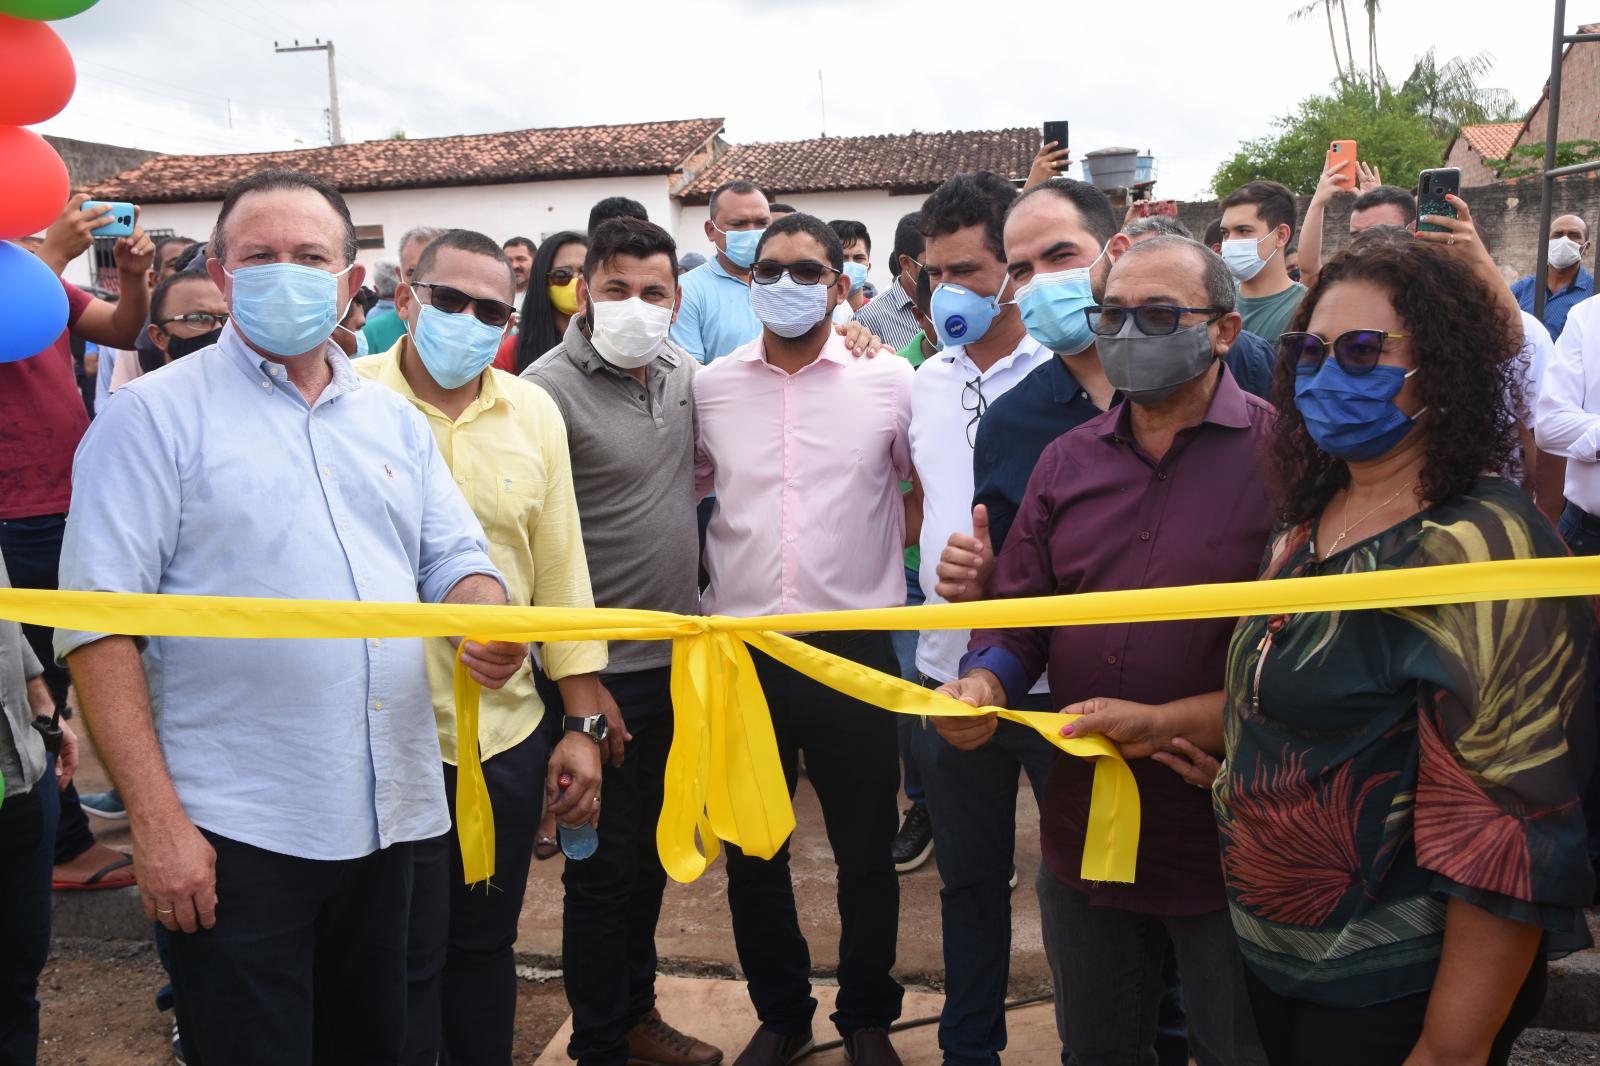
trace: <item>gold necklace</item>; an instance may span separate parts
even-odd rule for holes
[[[1356,528],[1379,511],[1390,504],[1414,484],[1414,479],[1401,486],[1396,492],[1362,515],[1353,523],[1349,522],[1348,513],[1349,500],[1352,494],[1348,490],[1342,511],[1343,528],[1339,535],[1328,548],[1324,558],[1330,557],[1348,535],[1352,528]]]

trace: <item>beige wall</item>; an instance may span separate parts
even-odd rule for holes
[[[1600,42],[1570,45],[1562,66],[1562,91],[1557,142],[1600,138]],[[1518,145],[1543,144],[1548,120],[1547,101],[1542,96],[1530,121],[1518,141]]]
[[[1486,165],[1481,155],[1469,145],[1465,138],[1457,136],[1444,165],[1448,167],[1458,167],[1461,171],[1461,188],[1470,188],[1492,184],[1499,180],[1497,172]]]

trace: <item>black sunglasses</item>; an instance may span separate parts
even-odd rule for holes
[[[987,408],[987,402],[982,393],[982,380],[981,376],[965,383],[962,395],[962,406],[964,411],[972,412],[972,416],[965,428],[969,447],[975,447],[975,436],[977,427]]]
[[[1345,332],[1333,340],[1331,347],[1338,364],[1348,375],[1359,376],[1368,373],[1377,366],[1386,339],[1406,339],[1408,335],[1373,329],[1358,329]],[[1279,340],[1279,350],[1283,358],[1293,363],[1297,371],[1315,371],[1321,367],[1327,356],[1330,346],[1328,342],[1319,336],[1306,332],[1283,333]]]
[[[227,323],[230,315],[226,312],[219,313],[203,312],[192,312],[155,322],[157,326],[164,327],[172,323],[181,323],[202,327],[206,331],[220,328]]]
[[[547,284],[552,284],[560,287],[568,284],[581,275],[581,268],[568,268],[564,267],[553,269],[546,274]]]
[[[1157,304],[1128,307],[1113,305],[1091,306],[1084,311],[1091,330],[1099,336],[1115,336],[1122,330],[1127,320],[1131,316],[1139,332],[1146,336],[1167,336],[1179,331],[1182,316],[1191,313],[1208,315],[1208,321],[1214,321],[1226,312],[1216,307],[1187,307]]]
[[[822,283],[825,275],[832,274],[836,280],[840,273],[829,266],[810,260],[801,261],[789,264],[784,264],[769,260],[760,260],[751,267],[751,277],[753,282],[764,285],[774,284],[787,274],[799,285],[812,285]]]
[[[475,317],[484,324],[496,328],[504,328],[512,319],[516,309],[511,305],[497,300],[473,297],[453,287],[436,283],[413,282],[412,289],[429,289],[432,305],[443,312],[451,314],[461,313],[471,306]]]

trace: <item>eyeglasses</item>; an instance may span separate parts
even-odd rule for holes
[[[1332,342],[1331,347],[1338,364],[1348,375],[1359,376],[1368,373],[1377,366],[1386,339],[1406,339],[1408,335],[1373,329],[1359,329],[1344,332]],[[1323,338],[1308,332],[1283,333],[1279,340],[1279,350],[1283,357],[1293,363],[1298,371],[1314,371],[1321,367],[1331,346]]]
[[[1099,305],[1086,308],[1084,312],[1092,332],[1100,336],[1114,336],[1121,332],[1128,318],[1132,317],[1136,328],[1142,335],[1155,337],[1171,335],[1180,329],[1181,318],[1186,314],[1207,314],[1209,321],[1214,321],[1226,312],[1218,307],[1187,307],[1157,304],[1128,307],[1113,305]]]
[[[982,393],[982,380],[981,376],[965,383],[962,395],[962,406],[964,411],[972,412],[972,416],[966,427],[966,436],[970,447],[975,447],[975,436],[978,425],[987,408],[987,402]]]
[[[565,286],[581,275],[581,268],[569,268],[563,267],[550,270],[546,276],[548,285]]]
[[[207,332],[211,330],[220,328],[226,324],[229,318],[229,313],[191,312],[154,323],[158,326],[164,327],[172,323],[181,323],[200,327]]]
[[[832,268],[816,261],[809,260],[786,264],[768,260],[760,260],[751,267],[751,277],[753,282],[764,285],[774,284],[787,274],[799,285],[812,285],[822,283],[825,276],[831,274],[836,280],[840,273]]]
[[[453,287],[436,283],[413,282],[412,289],[430,289],[430,299],[433,306],[446,313],[453,314],[461,313],[471,306],[475,317],[484,324],[496,328],[504,328],[510,323],[516,311],[512,305],[496,300],[474,297]]]

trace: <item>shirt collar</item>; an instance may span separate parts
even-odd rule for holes
[[[737,277],[728,272],[722,265],[715,252],[707,261],[706,266],[713,273],[721,277],[737,283],[744,287],[746,283]]]
[[[1250,427],[1249,404],[1243,390],[1237,383],[1230,372],[1222,372],[1201,424],[1211,424],[1231,429],[1246,429]],[[1132,401],[1124,398],[1113,410],[1115,417],[1107,418],[1099,433],[1102,438],[1113,437],[1123,440],[1134,440],[1131,419]],[[1210,372],[1216,373],[1215,363]]]
[[[218,348],[247,378],[268,385],[283,385],[288,383],[287,372],[283,365],[267,359],[249,346],[230,318],[217,341]],[[321,354],[330,367],[332,378],[329,388],[334,395],[357,391],[364,383],[351,367],[349,358],[331,339],[324,344]]]
[[[1016,348],[1010,353],[998,360],[987,370],[980,375],[985,379],[1009,367],[1021,356],[1043,350],[1041,345],[1028,334],[1024,333]],[[964,344],[943,349],[930,358],[930,362],[936,360],[952,365],[960,364],[976,371],[976,365],[966,354]]]
[[[818,356],[817,362],[826,361],[841,365],[849,365],[855,357],[851,355],[842,337],[831,328]],[[765,341],[766,334],[765,330],[754,340],[731,353],[726,357],[741,362],[766,362]]]
[[[401,365],[402,354],[408,350],[415,351],[408,336],[403,335],[385,352],[368,357],[377,360],[378,370],[375,380],[396,392],[415,405],[425,405],[433,410],[433,405],[418,397],[405,377]],[[511,393],[501,388],[493,367],[488,367],[480,376],[480,391],[474,402],[477,411],[487,411],[503,400],[514,409],[516,405],[516,399]],[[474,406],[469,404],[468,411],[474,410]]]
[[[1575,291],[1592,292],[1594,284],[1594,277],[1584,269],[1580,267],[1579,271],[1571,284],[1563,292]]]
[[[591,339],[581,328],[585,321],[582,312],[573,315],[563,337],[562,346],[568,359],[587,374],[607,372],[617,376],[626,373],[607,362],[594,347]],[[648,366],[650,373],[669,372],[677,368],[682,362],[669,340]]]

